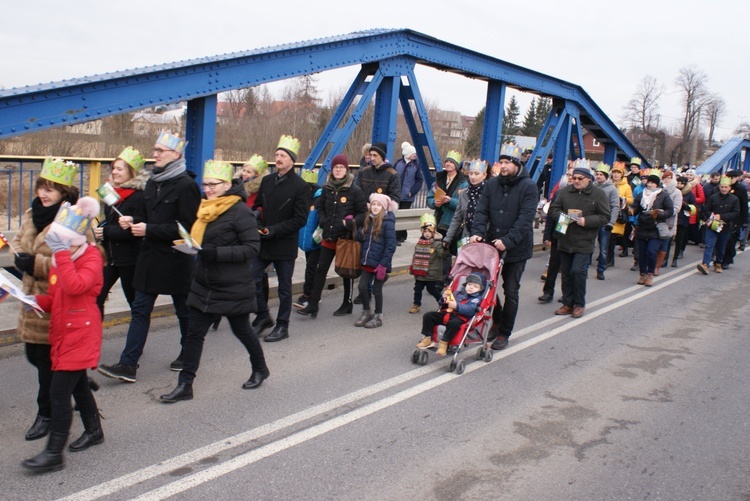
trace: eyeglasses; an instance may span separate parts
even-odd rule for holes
[[[204,190],[209,189],[213,190],[215,188],[220,185],[224,184],[224,182],[217,182],[215,183],[202,183],[201,186],[202,186]]]
[[[581,181],[587,178],[585,177],[587,176],[571,176],[571,179],[574,181]]]

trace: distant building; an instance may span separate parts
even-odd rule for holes
[[[150,136],[157,135],[164,130],[170,130],[176,133],[181,132],[182,118],[184,114],[184,110],[180,108],[159,113],[138,112],[134,114],[131,121],[133,134],[141,136]]]
[[[101,135],[103,122],[99,119],[91,121],[85,122],[67,126],[64,127],[65,132],[75,134]]]

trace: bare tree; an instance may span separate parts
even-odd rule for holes
[[[659,101],[664,91],[664,85],[659,83],[655,77],[648,75],[643,78],[629,102],[625,105],[623,119],[628,124],[639,129],[649,135],[656,135],[658,127],[658,119]]]
[[[709,128],[708,135],[708,144],[710,147],[713,143],[715,129],[726,113],[726,104],[724,100],[717,95],[712,95],[705,105],[705,112],[703,116],[704,119]]]
[[[700,120],[701,112],[711,96],[707,88],[708,76],[701,70],[693,66],[681,68],[675,81],[675,83],[682,93],[682,100],[684,112],[682,127],[682,142],[679,149],[679,160],[682,162],[689,159],[686,153],[690,147]],[[693,145],[689,160],[693,163],[698,153]]]
[[[744,121],[739,124],[737,128],[735,129],[734,134],[741,136],[742,138],[750,140],[750,123]]]

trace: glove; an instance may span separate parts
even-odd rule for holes
[[[59,235],[53,232],[48,232],[45,241],[53,253],[55,253],[64,250],[70,250],[70,240],[65,240]]]
[[[445,249],[449,249],[450,245],[450,242],[445,240],[443,240],[442,243],[442,247]]]
[[[15,266],[19,271],[24,272],[30,275],[33,275],[35,262],[35,255],[30,254],[26,253],[20,253],[15,256],[14,263]]]
[[[605,227],[605,231],[607,232],[611,232],[613,228],[613,226],[609,224],[608,223]]]
[[[201,260],[204,264],[217,261],[218,254],[216,246],[211,246],[205,247],[198,251],[198,255]]]
[[[381,264],[379,264],[376,268],[375,276],[378,281],[382,281],[385,280],[387,273],[387,268]]]

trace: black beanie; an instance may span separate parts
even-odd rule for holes
[[[377,142],[371,145],[369,152],[370,151],[374,151],[377,153],[384,159],[386,158],[386,154],[387,148],[386,144],[382,142]]]

